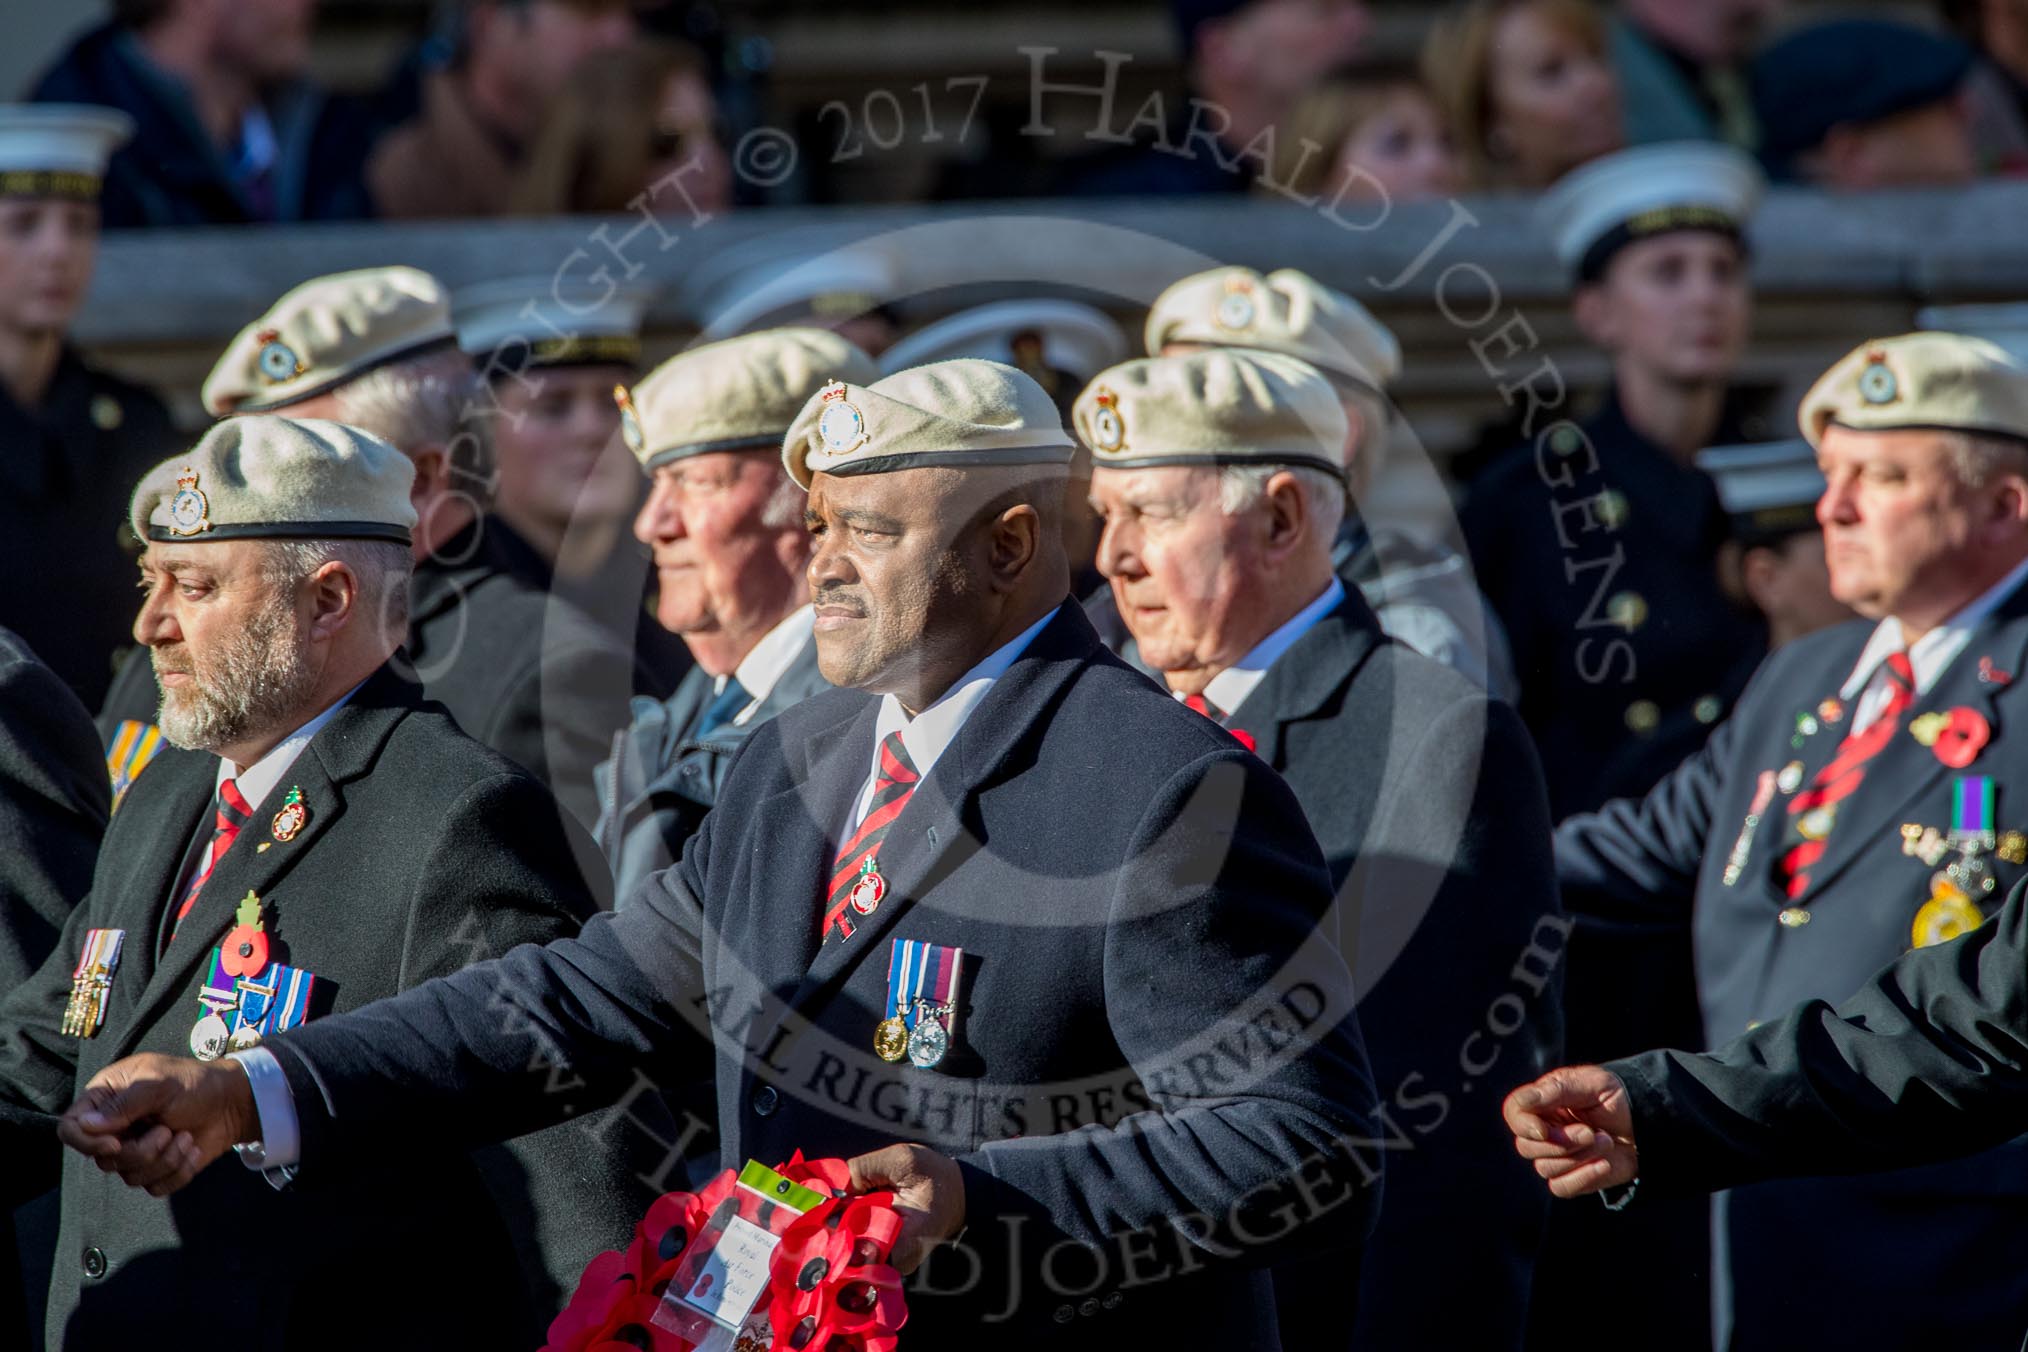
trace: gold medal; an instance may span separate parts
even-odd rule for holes
[[[903,1019],[898,1015],[884,1020],[877,1025],[873,1042],[874,1050],[885,1062],[896,1062],[902,1060],[907,1053],[909,1044],[909,1032]]]
[[[1932,882],[1932,896],[1917,911],[1912,925],[1911,940],[1913,948],[1923,948],[1948,942],[1979,927],[1984,917],[1961,889],[1947,879],[1939,879]]]

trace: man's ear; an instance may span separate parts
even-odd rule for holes
[[[1270,557],[1285,556],[1315,528],[1315,521],[1302,485],[1293,473],[1283,470],[1272,475],[1264,487],[1261,508],[1265,514],[1266,532],[1265,547]]]
[[[360,598],[359,580],[347,563],[337,560],[328,560],[302,582],[309,608],[308,619],[312,639],[328,641],[335,638],[352,620]]]
[[[1043,524],[1041,516],[1032,505],[1023,503],[1010,507],[998,515],[992,523],[988,540],[990,577],[1001,590],[1010,590],[1035,562],[1043,546]]]
[[[410,492],[411,504],[421,516],[426,505],[448,487],[450,475],[447,449],[439,444],[428,444],[410,455],[414,476]]]

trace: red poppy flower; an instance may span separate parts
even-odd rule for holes
[[[1945,765],[1955,769],[1963,769],[1974,761],[1990,740],[1990,726],[1984,716],[1970,707],[1960,706],[1950,710],[1945,724],[1938,734],[1933,749],[1938,759]]]
[[[258,925],[241,924],[229,931],[220,948],[221,965],[226,974],[236,977],[255,977],[269,962],[269,944],[266,932]]]

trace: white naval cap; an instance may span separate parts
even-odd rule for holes
[[[735,250],[715,257],[684,283],[685,308],[698,320],[705,340],[716,340],[770,327],[839,321],[852,318],[895,300],[900,284],[896,267],[883,248],[867,242],[816,253],[785,251],[776,236],[760,241],[767,251]]]
[[[640,329],[654,289],[648,285],[604,284],[547,274],[482,282],[458,289],[450,299],[459,345],[483,372],[502,373],[537,367],[600,365],[638,366],[640,358]]]
[[[1827,484],[1810,443],[1800,437],[1775,442],[1711,447],[1697,453],[1695,465],[1712,478],[1735,537],[1745,544],[1760,543],[1819,528],[1814,512]]]
[[[2028,364],[2028,302],[2001,302],[1930,306],[1918,310],[1915,317],[1916,329],[1952,333],[1984,339],[1998,346],[2020,361]]]
[[[1128,356],[1129,339],[1121,327],[1103,312],[1088,304],[1064,299],[1042,298],[995,302],[961,310],[925,326],[897,341],[879,359],[883,373],[889,374],[918,365],[957,358],[977,358],[1013,366],[1039,378],[1040,371],[1062,372],[1081,384]]]
[[[1712,142],[1682,141],[1636,147],[1600,157],[1563,176],[1543,196],[1537,207],[1538,218],[1551,239],[1559,261],[1579,280],[1597,279],[1610,257],[1629,242],[1679,230],[1709,230],[1738,237],[1766,190],[1764,175],[1751,157],[1732,147]]]
[[[0,196],[69,198],[85,202],[98,199],[106,166],[113,152],[132,137],[136,124],[127,114],[108,107],[70,104],[0,104]]]

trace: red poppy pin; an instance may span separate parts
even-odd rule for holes
[[[1985,684],[2003,686],[2009,684],[2013,678],[2012,672],[1995,667],[1991,656],[1980,656],[1978,664],[1978,679]]]
[[[1974,761],[1990,740],[1991,727],[1983,715],[1970,707],[1960,706],[1950,710],[1936,735],[1932,749],[1942,763],[1954,769],[1963,769]]]

